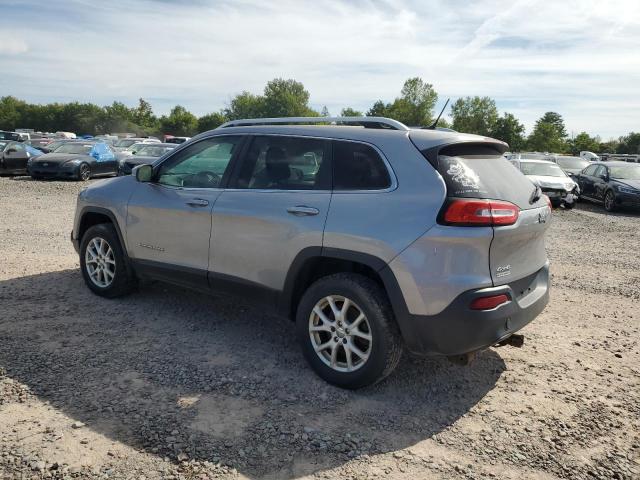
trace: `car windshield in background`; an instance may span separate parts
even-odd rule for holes
[[[557,163],[563,168],[580,169],[584,168],[591,163],[586,160],[582,159],[578,157],[557,157]]]
[[[521,171],[526,175],[550,176],[555,177],[565,177],[566,175],[558,165],[549,163],[520,162]]]
[[[55,153],[68,154],[77,154],[88,155],[91,151],[94,145],[90,144],[86,144],[69,142],[62,145],[54,151]]]
[[[65,143],[70,143],[67,141],[55,141],[50,143],[45,146],[48,150],[52,152],[54,151],[61,146],[67,144]]]
[[[147,144],[137,149],[135,153],[140,156],[144,156],[159,157],[163,155],[167,152],[172,150],[176,147],[172,146],[157,146]]]
[[[129,147],[134,144],[139,142],[137,140],[121,139],[123,140],[119,140],[115,145],[117,147]]]
[[[609,166],[610,177],[615,179],[626,180],[640,180],[640,163],[635,165],[613,166]]]

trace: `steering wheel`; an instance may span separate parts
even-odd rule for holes
[[[202,171],[189,177],[183,183],[184,186],[205,187],[218,186],[220,182],[221,177],[217,174],[213,172],[209,171]]]

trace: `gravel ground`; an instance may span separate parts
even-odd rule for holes
[[[0,178],[0,478],[274,478],[386,478],[625,479],[640,478],[640,216],[634,213],[606,214],[601,207],[580,204],[575,211],[556,211],[548,240],[554,284],[551,303],[539,318],[523,330],[527,340],[522,350],[508,347],[483,352],[470,367],[458,367],[442,359],[404,358],[396,372],[384,383],[352,393],[326,385],[312,373],[299,352],[290,322],[226,298],[212,298],[157,283],[123,299],[108,300],[92,295],[83,284],[69,236],[76,196],[82,184],[66,182],[36,182],[23,178]]]

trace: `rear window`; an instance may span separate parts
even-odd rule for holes
[[[340,141],[334,141],[333,150],[333,190],[377,190],[389,188],[392,183],[386,165],[375,149],[368,145],[354,142]]]
[[[440,154],[438,158],[438,171],[443,178],[447,187],[448,197],[493,199],[504,200],[514,203],[522,209],[532,208],[536,206],[529,203],[535,188],[531,181],[513,165],[500,154],[491,155],[483,154],[446,155]]]

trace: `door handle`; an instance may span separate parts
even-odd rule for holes
[[[287,212],[293,215],[298,216],[313,216],[319,214],[319,210],[317,208],[305,206],[296,206],[287,208]]]
[[[208,206],[209,202],[209,201],[205,199],[195,198],[186,202],[187,205],[195,207],[201,207]]]

